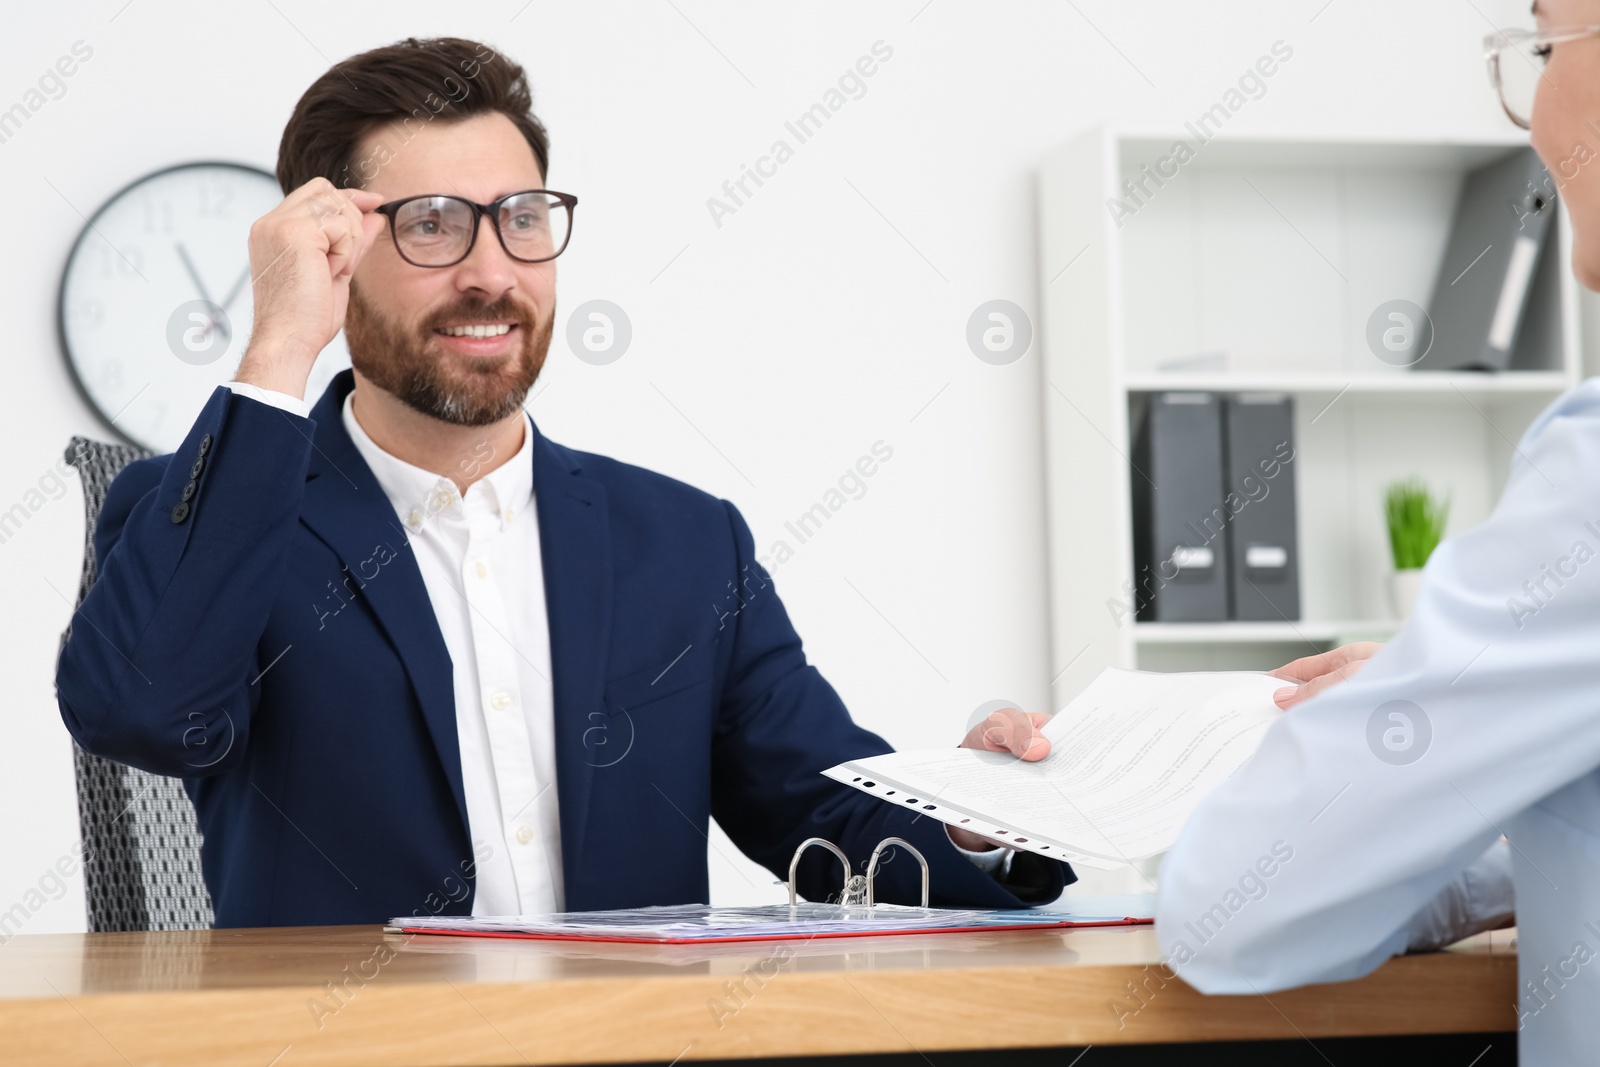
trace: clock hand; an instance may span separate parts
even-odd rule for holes
[[[202,299],[215,306],[215,302],[211,299],[199,277],[198,273],[184,247],[180,241],[174,244],[186,270],[197,289]],[[231,337],[231,332],[225,324],[219,322],[209,321],[207,325],[202,332],[203,336],[209,333],[212,325],[217,325],[224,337]],[[234,291],[237,292],[237,284]]]
[[[224,313],[241,292],[244,286],[250,279],[250,268],[248,263],[228,293],[220,306]],[[219,323],[218,327],[225,336],[231,338],[231,328],[224,323]]]
[[[237,297],[245,285],[250,279],[250,268],[248,262],[241,274],[225,297],[220,307],[225,313]],[[219,323],[219,328],[225,336],[231,337],[231,329],[226,325]]]
[[[210,303],[214,303],[207,292],[193,264],[184,247],[181,243],[176,243],[175,247],[182,262],[191,279],[199,293],[200,297]]]

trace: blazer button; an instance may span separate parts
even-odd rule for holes
[[[198,458],[192,466],[190,471],[191,479],[198,479],[204,468],[205,462],[204,458]]]
[[[212,435],[208,433],[203,436],[199,446],[199,456],[204,457],[209,451],[213,440]]]
[[[195,493],[197,488],[196,482],[191,480],[183,488],[181,500],[184,502],[191,500]]]
[[[171,516],[171,521],[175,524],[182,523],[186,518],[189,513],[189,504],[185,502],[180,502],[172,509]]]

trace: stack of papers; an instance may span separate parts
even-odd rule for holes
[[[822,903],[749,907],[717,907],[697,904],[531,916],[481,917],[443,916],[392,918],[389,928],[397,932],[547,939],[679,944],[737,940],[806,939],[816,937],[865,936],[981,930],[988,931],[1109,925],[1149,921],[1143,916],[1090,916],[1038,910],[973,910],[912,907],[888,904],[846,906]]]
[[[1042,728],[1053,749],[1043,761],[1023,762],[1010,754],[960,749],[891,753],[841,764],[823,774],[924,815],[1039,854],[1109,871],[1172,848],[1185,820],[1206,794],[1242,767],[1255,752],[1268,728],[1281,714],[1271,695],[1285,683],[1265,674],[1246,672],[1155,673],[1107,669]]]

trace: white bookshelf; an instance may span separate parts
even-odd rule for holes
[[[1118,227],[1106,206],[1125,180],[1166,154],[1181,133],[1102,128],[1077,136],[1046,156],[1039,171],[1040,271],[1054,699],[1060,707],[1106,665],[1152,669],[1261,668],[1350,640],[1387,637],[1398,628],[1388,597],[1389,550],[1380,510],[1383,485],[1416,474],[1452,496],[1448,534],[1480,523],[1500,494],[1517,439],[1539,412],[1579,380],[1577,289],[1568,267],[1571,237],[1564,207],[1540,262],[1512,369],[1498,374],[1419,372],[1383,363],[1367,349],[1364,326],[1373,308],[1397,297],[1426,307],[1444,251],[1463,174],[1526,145],[1526,139],[1432,142],[1214,138]],[[1110,608],[1133,573],[1130,501],[1131,407],[1145,394],[1167,390],[1290,393],[1294,400],[1302,617],[1294,622],[1165,624],[1116,621]],[[1170,365],[1214,353],[1226,353],[1223,368],[1168,370]]]
[[[1366,378],[1330,376],[1278,376],[1263,374],[1189,374],[1173,373],[1124,376],[1124,388],[1129,392],[1188,390],[1232,392],[1254,391],[1336,395],[1344,392],[1409,394],[1425,400],[1430,396],[1449,397],[1456,392],[1472,396],[1503,394],[1541,394],[1553,397],[1573,383],[1565,371],[1527,371],[1515,373],[1491,374],[1444,372],[1417,374],[1370,375]]]
[[[1385,639],[1400,627],[1396,619],[1308,622],[1247,622],[1179,623],[1141,622],[1134,624],[1136,642],[1140,645],[1259,644],[1330,643],[1367,639]]]

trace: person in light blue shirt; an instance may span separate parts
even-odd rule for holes
[[[1590,378],[1562,395],[1531,425],[1518,444],[1504,495],[1485,523],[1440,545],[1427,564],[1412,618],[1389,644],[1352,646],[1281,667],[1278,676],[1305,684],[1278,694],[1288,713],[1270,728],[1256,757],[1200,805],[1162,865],[1156,917],[1163,958],[1190,984],[1207,993],[1253,994],[1365,975],[1393,955],[1510,922],[1515,902],[1519,974],[1516,1018],[1523,1064],[1593,1064],[1600,1030],[1600,378]],[[1538,30],[1489,37],[1491,70],[1511,118],[1532,131],[1532,143],[1557,184],[1574,226],[1573,269],[1586,288],[1600,285],[1600,0],[1538,0]],[[1512,1022],[1485,1018],[1485,1029]]]

